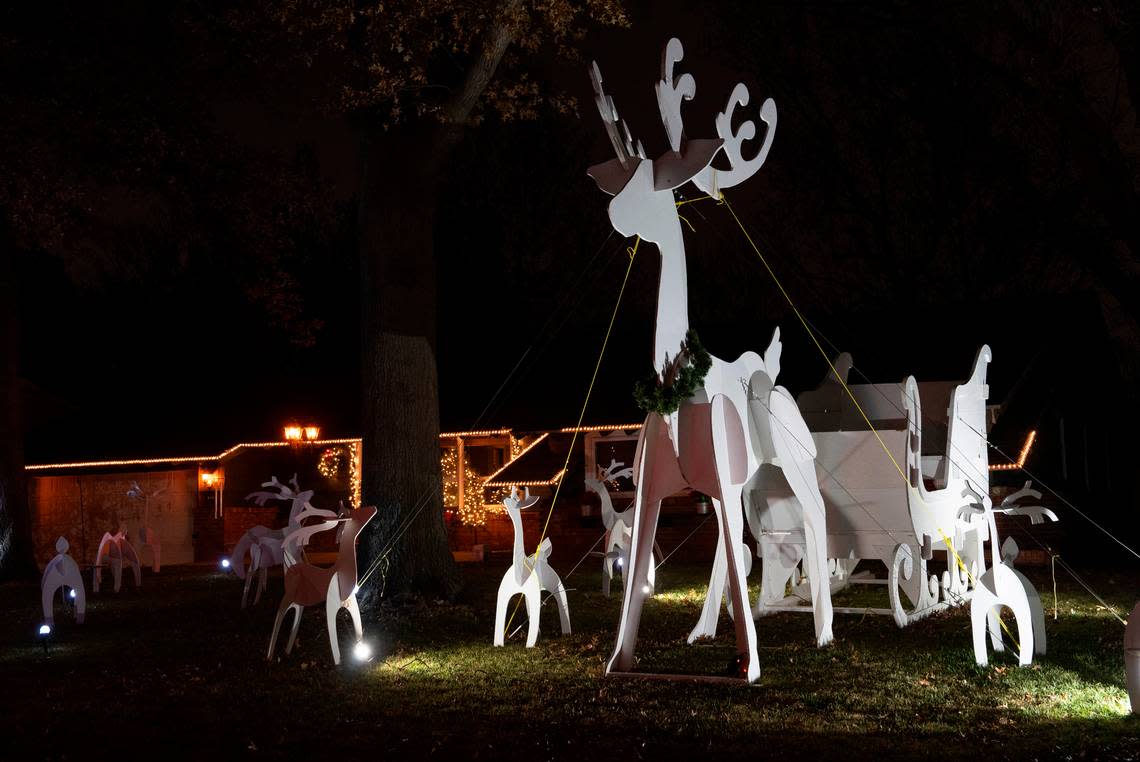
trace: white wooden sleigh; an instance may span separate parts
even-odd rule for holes
[[[817,477],[826,508],[830,586],[833,593],[851,584],[886,584],[891,608],[835,607],[837,613],[873,613],[891,615],[901,627],[938,611],[970,602],[977,582],[986,571],[984,545],[992,536],[985,513],[988,509],[989,473],[986,432],[987,367],[993,355],[987,345],[978,351],[969,378],[952,389],[945,408],[923,414],[921,396],[945,397],[944,385],[920,384],[911,376],[902,384],[847,384],[850,396],[832,373],[817,389],[802,393],[797,401],[815,444]],[[747,515],[763,561],[763,579],[753,615],[793,610],[812,611],[804,602],[807,587],[798,574],[803,551],[803,524],[798,505],[777,469],[768,469],[754,483]],[[923,454],[923,424],[945,425],[945,444],[939,453]],[[1035,524],[1052,513],[1039,507],[1026,505],[1004,503],[997,511],[1030,516]],[[888,571],[886,579],[854,570],[861,560],[880,560]],[[834,361],[835,370],[846,384],[852,358],[844,353]],[[1041,496],[1028,488],[1018,493],[1016,498]],[[942,573],[930,573],[935,564]]]

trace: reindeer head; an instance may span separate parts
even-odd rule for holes
[[[510,495],[503,499],[503,504],[509,513],[514,513],[531,507],[535,505],[539,502],[540,498],[536,496],[533,497],[529,495],[529,488],[524,488],[524,492],[522,497],[520,497],[517,487],[512,487]]]
[[[715,120],[718,138],[688,140],[685,136],[681,111],[681,102],[694,99],[696,89],[695,80],[690,73],[675,74],[675,67],[683,59],[683,47],[678,39],[672,37],[666,45],[662,61],[662,76],[655,86],[658,107],[671,149],[655,160],[648,160],[639,142],[635,142],[625,122],[620,120],[612,98],[604,92],[600,70],[593,62],[591,72],[596,104],[617,155],[615,159],[591,167],[588,172],[603,191],[614,196],[608,212],[615,229],[627,236],[638,235],[647,240],[659,243],[667,238],[677,224],[672,190],[691,181],[709,195],[718,196],[721,189],[736,185],[756,173],[764,163],[774,138],[777,108],[771,98],[764,101],[760,116],[767,126],[763,144],[755,156],[746,160],[741,153],[742,143],[757,136],[753,121],[745,120],[737,131],[731,127],[736,105],[747,105],[749,98],[748,88],[742,82],[733,89],[725,109]],[[729,170],[716,170],[710,166],[718,151],[723,151],[730,165]]]

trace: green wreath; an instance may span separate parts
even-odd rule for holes
[[[677,411],[682,403],[690,398],[701,388],[712,363],[712,357],[701,344],[695,331],[689,329],[686,334],[685,340],[676,358],[666,366],[663,380],[654,369],[642,380],[634,385],[633,396],[638,407],[646,412],[667,415]]]

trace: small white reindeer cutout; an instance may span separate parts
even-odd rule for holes
[[[623,579],[629,566],[629,549],[632,539],[633,515],[632,507],[620,512],[615,510],[606,483],[621,478],[633,478],[633,467],[623,467],[624,463],[611,459],[611,464],[604,469],[599,468],[599,478],[585,478],[585,487],[599,495],[603,522],[606,529],[603,545],[602,593],[609,598],[612,578],[616,569]],[[656,566],[661,563],[662,553],[655,543],[655,558],[649,572],[648,585],[652,590],[655,585]]]
[[[557,605],[562,633],[569,634],[571,630],[566,592],[559,577],[550,566],[548,561],[552,548],[551,538],[544,538],[536,553],[528,556],[525,551],[522,521],[520,511],[536,505],[540,498],[530,496],[527,489],[520,498],[517,488],[512,487],[511,494],[502,501],[514,528],[512,564],[504,574],[498,592],[496,608],[494,646],[504,646],[507,611],[508,604],[514,596],[520,594],[524,596],[528,619],[527,648],[533,647],[537,641],[543,589],[548,591]]]

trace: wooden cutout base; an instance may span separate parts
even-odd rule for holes
[[[691,683],[695,682],[702,683],[729,685],[745,687],[757,685],[755,682],[751,683],[744,678],[729,677],[725,676],[676,674],[618,671],[608,671],[605,676],[611,677],[657,681],[680,682]]]

